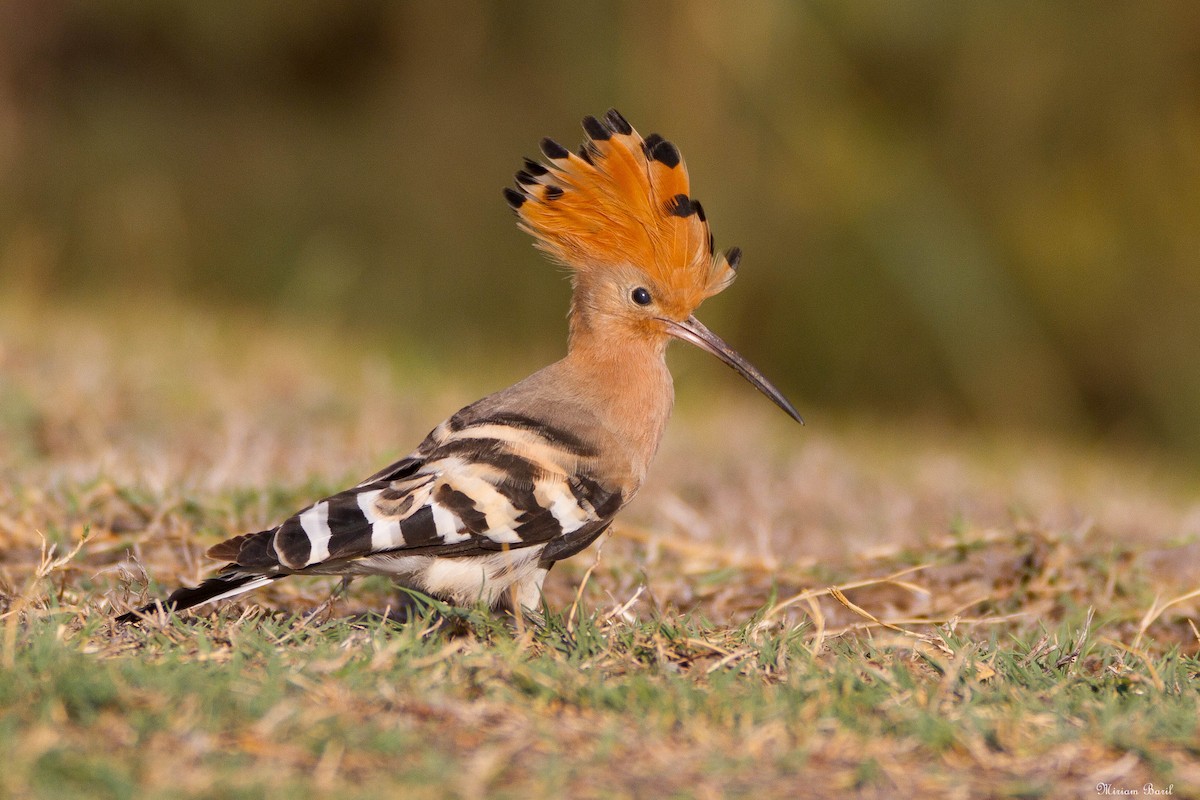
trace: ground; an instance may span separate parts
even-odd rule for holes
[[[831,796],[1058,797],[1200,793],[1200,480],[1163,455],[1102,441],[1061,441],[1046,433],[978,432],[930,422],[868,420],[811,408],[801,429],[719,367],[672,352],[681,383],[676,417],[644,491],[600,543],[551,572],[544,618],[512,621],[474,610],[433,609],[405,626],[383,619],[399,600],[385,581],[361,581],[336,600],[329,580],[294,580],[197,614],[117,627],[113,615],[211,569],[201,553],[222,537],[270,525],[309,501],[360,479],[411,448],[442,416],[537,365],[432,364],[348,333],[288,320],[163,303],[89,308],[11,297],[0,303],[0,737],[1,797],[624,797]]]

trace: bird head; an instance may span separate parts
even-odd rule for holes
[[[655,133],[644,138],[613,108],[600,119],[586,116],[582,123],[588,138],[576,153],[547,138],[540,142],[545,164],[527,159],[524,168],[516,173],[516,188],[505,188],[505,197],[518,216],[520,227],[533,236],[538,247],[571,271],[574,289],[571,307],[571,341],[599,335],[619,346],[623,339],[665,344],[670,337],[685,340],[717,356],[758,388],[797,421],[802,421],[793,406],[760,372],[696,319],[693,312],[704,300],[726,289],[736,277],[742,251],[736,247],[717,254],[704,209],[691,195],[687,170],[677,147]]]

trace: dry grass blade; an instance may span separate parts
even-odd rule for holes
[[[1160,604],[1157,597],[1140,621],[1137,633],[1132,644],[1134,648],[1139,647],[1142,639],[1149,627],[1169,608],[1192,599],[1200,598],[1200,587]]]
[[[576,616],[586,588],[600,562],[604,544],[608,537],[604,536],[598,543],[594,558],[582,577],[567,616],[566,626],[569,633],[575,631]]]
[[[604,619],[607,623],[619,618],[628,621],[632,620],[630,611],[636,604],[646,589],[645,585],[641,585],[636,590],[632,596],[624,603],[611,609],[605,616]]]
[[[827,590],[831,596],[845,607],[854,613],[870,621],[873,625],[877,625],[934,646],[948,654],[953,655],[953,651],[948,648],[937,638],[929,635],[904,628],[891,622],[883,621],[864,609],[850,601],[838,587],[831,587]]]
[[[820,652],[824,644],[826,636],[826,621],[818,597],[812,596],[804,598],[809,610],[809,616],[813,623],[813,633],[809,645],[810,652],[815,655]]]
[[[1089,635],[1095,612],[1095,608],[1089,607],[1085,621],[1081,629],[1077,635],[1073,648],[1068,652],[1055,661],[1055,666],[1059,668],[1066,666],[1073,668],[1077,662]]]
[[[899,618],[888,621],[881,621],[868,615],[866,622],[858,622],[831,629],[826,632],[826,638],[835,638],[851,632],[866,630],[876,627],[892,628],[908,625],[969,627],[982,626],[1002,626],[1029,616],[1024,612],[1019,612],[1014,614],[980,618],[965,618],[956,616],[944,617],[923,617]],[[861,617],[862,609],[852,604],[848,608]]]
[[[1165,684],[1153,662],[1152,658],[1145,651],[1125,644],[1119,641],[1105,637],[1101,640],[1107,644],[1135,656],[1141,660],[1146,667],[1150,675],[1151,680],[1156,689],[1161,692],[1165,690]]]
[[[0,616],[5,622],[2,658],[0,664],[9,669],[14,663],[18,628],[22,617],[36,596],[38,588],[43,581],[75,560],[90,537],[90,528],[85,527],[77,543],[64,555],[56,558],[57,545],[48,543],[44,535],[38,530],[40,542],[40,555],[39,562],[29,577],[23,590],[19,593],[6,612]]]
[[[1043,634],[1029,650],[1026,654],[1018,663],[1023,667],[1027,667],[1033,664],[1041,657],[1050,651],[1054,646],[1050,640],[1051,638],[1049,634]]]
[[[729,653],[713,664],[706,669],[706,674],[711,674],[723,668],[731,663],[735,662],[748,656],[754,652],[752,648],[744,648]]]
[[[830,595],[835,591],[842,592],[871,586],[887,584],[899,586],[917,592],[928,593],[924,589],[911,583],[898,581],[899,578],[930,567],[931,563],[906,568],[880,578],[859,580],[820,590],[809,590],[792,596],[771,606],[764,615],[764,619],[770,619],[795,604],[824,596]]]

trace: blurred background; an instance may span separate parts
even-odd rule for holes
[[[738,284],[703,308],[700,316],[781,385],[810,419],[847,414],[1055,432],[1082,440],[1148,443],[1191,459],[1200,454],[1200,3],[1004,4],[777,2],[252,2],[4,0],[0,5],[0,293],[28,304],[176,304],[214,314],[243,314],[340,331],[394,354],[419,351],[450,370],[469,368],[484,353],[512,380],[563,352],[568,285],[517,230],[499,192],[543,135],[577,145],[580,117],[617,106],[644,135],[657,130],[681,146],[721,247],[739,245],[746,251]],[[677,352],[683,390],[723,368]]]

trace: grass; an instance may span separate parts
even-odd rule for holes
[[[601,545],[559,566],[548,581],[546,618],[518,626],[475,610],[434,609],[403,626],[378,617],[397,601],[387,582],[369,579],[331,603],[329,581],[296,579],[206,613],[117,628],[109,619],[146,596],[204,575],[203,548],[225,535],[258,528],[402,453],[447,412],[517,374],[454,372],[389,355],[344,333],[203,313],[167,304],[157,312],[10,306],[0,312],[0,693],[0,797],[606,797],[849,796],[1046,797],[1097,795],[1097,785],[1200,794],[1200,519],[1196,478],[1151,455],[1078,443],[831,418],[794,431],[717,370],[675,355],[681,374],[680,410],[645,491]]]

